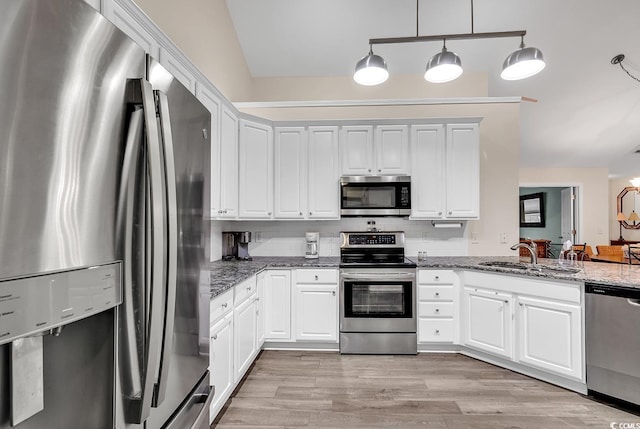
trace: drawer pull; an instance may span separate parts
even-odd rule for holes
[[[441,295],[439,294],[441,293],[437,292],[435,293],[435,297],[439,297]]]
[[[318,275],[315,275],[314,277],[316,281],[319,279]]]
[[[252,289],[252,288],[250,285],[248,288],[247,286],[247,291],[251,291]]]
[[[435,331],[435,335],[440,335],[440,332],[437,328]]]
[[[260,301],[260,297],[256,297],[255,301],[258,302],[256,301]]]
[[[332,296],[336,296],[336,292],[334,291],[332,291]]]
[[[435,313],[439,313],[440,311],[440,309],[436,308],[435,311]]]
[[[439,276],[435,276],[434,280],[437,281],[439,281]]]
[[[227,308],[228,306],[228,302],[227,304],[226,302],[221,305],[222,308]]]
[[[215,334],[210,338],[213,340],[217,340],[218,336],[217,338],[217,334]]]

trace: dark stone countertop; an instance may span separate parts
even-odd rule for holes
[[[599,284],[640,289],[640,265],[634,265],[593,262],[578,262],[577,266],[581,270],[576,273],[550,271],[524,270],[481,265],[483,263],[494,261],[513,262],[529,262],[529,258],[511,257],[460,257],[428,257],[424,260],[418,261],[414,258],[419,268],[464,269],[532,277],[540,279],[552,279],[566,281],[598,283]],[[306,259],[302,257],[254,257],[253,261],[216,261],[210,263],[210,272],[211,294],[212,298],[256,274],[266,268],[339,268],[339,257],[321,257],[317,259]],[[558,259],[539,259],[538,264],[544,265],[558,266]]]

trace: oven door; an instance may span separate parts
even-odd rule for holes
[[[404,270],[394,268],[382,269],[341,269],[340,300],[340,332],[416,332],[415,285],[415,269]]]

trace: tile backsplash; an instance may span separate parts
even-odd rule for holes
[[[304,256],[306,247],[305,232],[319,232],[320,238],[319,250],[320,256],[339,256],[339,232],[344,231],[367,231],[367,221],[375,221],[375,227],[381,231],[405,231],[405,255],[415,257],[419,251],[426,251],[429,256],[468,256],[468,240],[465,222],[461,228],[434,228],[430,221],[419,221],[388,217],[390,218],[351,218],[332,221],[211,221],[211,260],[220,259],[222,250],[221,231],[252,231],[252,241],[249,246],[249,253],[253,256]]]

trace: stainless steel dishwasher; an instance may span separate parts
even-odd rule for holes
[[[586,374],[589,393],[600,393],[635,404],[640,405],[640,289],[614,287],[587,283],[585,288],[586,346]]]

